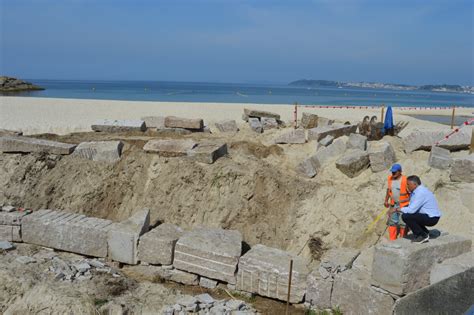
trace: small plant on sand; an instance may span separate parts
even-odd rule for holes
[[[106,299],[100,299],[96,298],[95,300],[94,298],[94,304],[96,308],[99,308],[108,302],[108,300]]]

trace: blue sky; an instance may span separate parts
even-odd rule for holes
[[[1,22],[0,73],[23,78],[41,79],[162,80],[182,81],[286,83],[296,79],[307,78],[346,81],[374,81],[416,84],[445,83],[474,85],[474,52],[473,1],[444,0],[408,1],[351,1],[347,0],[287,1],[177,0],[173,1],[73,0],[0,0]]]

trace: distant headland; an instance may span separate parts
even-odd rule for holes
[[[311,87],[329,87],[354,88],[377,89],[402,90],[411,91],[423,91],[442,92],[461,93],[474,94],[474,86],[448,85],[449,84],[434,85],[423,85],[419,86],[400,84],[369,82],[345,82],[326,80],[322,80],[302,79],[289,83],[290,86]]]
[[[0,93],[3,92],[16,92],[27,91],[40,90],[44,90],[44,88],[34,85],[32,83],[11,77],[4,76],[0,76]]]

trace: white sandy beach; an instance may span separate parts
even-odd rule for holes
[[[2,96],[0,100],[0,129],[20,130],[27,134],[49,133],[64,134],[74,132],[91,131],[90,127],[97,119],[139,119],[144,116],[163,116],[172,115],[190,118],[203,118],[206,124],[212,128],[215,121],[226,119],[234,119],[239,123],[244,123],[241,119],[244,107],[275,112],[281,115],[282,120],[289,122],[293,121],[294,113],[294,106],[282,104],[263,105],[259,104],[215,103],[169,102],[126,101],[106,100],[72,99],[18,97]],[[380,119],[382,109],[348,109],[326,108],[314,108],[298,106],[298,120],[303,112],[311,112],[327,118],[343,121],[359,122],[367,115],[376,115]],[[451,115],[451,110],[410,110],[394,108],[394,121],[409,121],[408,128],[447,128],[443,125],[414,118],[406,115],[412,114],[423,115]],[[456,110],[456,115],[472,115],[473,109],[469,108],[460,108]]]

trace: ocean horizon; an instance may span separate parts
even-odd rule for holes
[[[416,107],[474,107],[474,95],[458,93],[422,91],[409,91],[381,89],[322,87],[298,87],[281,84],[222,83],[202,82],[143,81],[111,81],[89,80],[49,80],[29,79],[28,81],[45,88],[45,90],[10,93],[1,95],[10,95],[30,97],[115,100],[171,102],[244,103],[273,104],[292,104],[296,103],[304,105],[365,106],[375,106]]]

